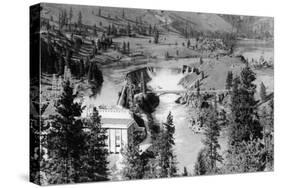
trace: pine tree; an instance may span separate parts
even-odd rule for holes
[[[227,172],[241,172],[258,171],[264,168],[262,161],[264,151],[260,150],[263,147],[259,140],[262,138],[262,127],[260,123],[260,118],[257,112],[257,102],[254,97],[256,86],[254,85],[255,75],[253,71],[247,66],[242,70],[240,76],[241,80],[237,76],[233,81],[233,85],[231,95],[231,113],[229,139],[228,150],[228,154],[226,157],[226,168],[225,168]],[[254,151],[256,154],[252,157]],[[261,165],[257,164],[259,160]]]
[[[123,53],[126,53],[127,52],[126,48],[126,44],[127,43],[123,42],[123,47],[122,45]]]
[[[273,170],[274,156],[274,150],[273,133],[274,113],[273,104],[273,100],[272,98],[269,102],[268,106],[263,106],[262,110],[260,112],[260,121],[263,126],[263,140],[265,152],[266,168],[267,171],[272,170]]]
[[[79,78],[83,77],[85,73],[84,64],[84,62],[82,58],[79,63]]]
[[[127,35],[130,36],[131,34],[131,27],[130,23],[128,23],[127,28]]]
[[[182,176],[188,176],[188,172],[186,167],[185,166],[183,172]]]
[[[241,71],[241,76],[240,74],[241,80],[240,95],[241,101],[240,106],[241,120],[243,126],[242,137],[243,140],[248,140],[251,138],[249,137],[257,138],[261,138],[262,136],[261,132],[262,128],[259,122],[257,112],[257,108],[256,104],[257,102],[254,97],[256,89],[256,85],[253,83],[256,79],[255,74],[250,68],[251,67],[247,66]]]
[[[127,42],[127,53],[130,53],[130,44],[131,43]]]
[[[176,157],[173,152],[173,146],[175,145],[174,138],[175,128],[173,122],[173,117],[170,111],[167,117],[166,123],[163,124],[164,128],[160,138],[162,145],[161,143],[159,151],[160,155],[160,161],[159,165],[161,169],[160,176],[161,177],[171,177],[176,176],[177,171],[176,164]]]
[[[226,80],[226,85],[225,87],[228,91],[232,86],[233,79],[233,75],[232,71],[228,71],[227,77]]]
[[[72,7],[70,7],[69,14],[69,21],[70,25],[73,17],[73,12]]]
[[[266,166],[266,154],[265,149],[261,140],[257,139],[252,140],[251,138],[249,141],[243,141],[231,146],[230,147],[227,152],[224,165],[223,166],[223,172],[226,173],[236,173],[251,172],[264,171],[264,170]]]
[[[201,149],[198,154],[196,162],[194,166],[194,171],[195,175],[205,175],[207,172],[207,165],[205,159],[205,150],[203,149]]]
[[[274,103],[273,99],[275,98],[272,98],[269,103],[269,107],[270,109],[269,114],[267,120],[267,131],[265,131],[265,144],[267,155],[266,161],[267,163],[267,169],[269,170],[273,170],[274,166],[274,130]]]
[[[255,75],[247,65],[242,71],[240,76],[242,81],[238,78],[234,79],[233,87],[231,97],[231,115],[230,134],[230,138],[229,140],[232,145],[238,142],[250,140],[251,136],[254,139],[262,137],[262,128],[260,124],[259,119],[257,112],[257,108],[256,103],[257,103],[254,97],[256,86],[252,83],[255,79]]]
[[[190,46],[190,40],[188,40],[187,44],[187,48],[191,47]]]
[[[200,60],[200,65],[204,64],[203,63],[203,58],[201,56],[200,58],[199,62]]]
[[[112,31],[111,26],[109,23],[107,31],[107,35],[111,35]]]
[[[229,144],[232,145],[236,143],[234,142],[239,142],[241,141],[240,136],[241,126],[239,122],[240,110],[240,103],[241,105],[240,96],[240,84],[241,82],[239,76],[235,77],[233,81],[233,85],[231,93],[231,101],[230,108],[231,106],[231,111],[230,122],[231,120],[230,128],[229,133],[230,131],[229,138]]]
[[[154,43],[157,44],[159,43],[159,31],[156,29],[154,36]]]
[[[204,71],[202,71],[201,74],[201,79],[202,81],[205,77]]]
[[[122,13],[122,18],[125,19],[125,10],[123,8]]]
[[[91,82],[92,81],[94,77],[93,68],[94,66],[92,62],[89,62],[90,66],[89,64],[88,75],[88,82]]]
[[[96,108],[93,108],[93,111],[90,117],[86,122],[86,126],[88,130],[87,135],[87,144],[84,156],[84,163],[82,167],[83,169],[83,174],[80,176],[84,178],[82,181],[103,181],[108,180],[108,176],[109,174],[107,166],[108,164],[107,158],[108,156],[108,151],[106,148],[106,139],[107,141],[106,129],[101,128],[101,118]]]
[[[103,75],[101,71],[98,67],[96,63],[94,62],[90,62],[87,60],[88,61],[90,65],[89,64],[88,75],[88,81],[96,85],[97,86],[101,86],[101,85],[103,82]]]
[[[220,136],[220,132],[221,128],[219,122],[218,115],[216,107],[216,102],[215,100],[215,105],[206,110],[205,117],[204,126],[205,130],[204,133],[205,137],[203,141],[203,143],[205,147],[205,160],[207,161],[208,167],[207,173],[209,174],[213,174],[217,172],[217,162],[221,163],[223,159],[221,155],[219,154],[218,150],[220,149],[220,145],[218,142],[218,137]]]
[[[51,161],[53,161],[52,170],[51,170],[54,175],[52,179],[51,178],[52,183],[64,183],[79,182],[80,174],[81,173],[80,168],[83,163],[81,156],[85,149],[85,134],[83,130],[83,124],[81,120],[77,117],[81,116],[82,109],[80,104],[74,102],[76,95],[73,94],[73,89],[70,85],[70,83],[68,80],[64,85],[63,92],[61,97],[58,101],[56,106],[56,110],[58,114],[53,117],[52,120],[50,131],[48,135],[48,142],[47,147]]]
[[[196,85],[196,92],[198,98],[200,95],[200,82],[201,81],[197,80]]]
[[[133,134],[133,138],[131,143],[128,143],[128,144],[127,148],[123,151],[122,152],[124,168],[122,170],[122,176],[127,179],[131,180],[132,179],[142,179],[144,175],[144,165],[145,167],[144,161],[143,161],[141,156],[141,152],[139,148],[139,138],[138,132],[135,131]]]
[[[265,102],[267,96],[266,91],[266,90],[265,86],[263,82],[261,82],[260,87],[260,97],[262,102]]]
[[[97,36],[97,29],[96,24],[94,24],[93,29],[93,35],[96,36]]]
[[[150,23],[148,33],[150,35],[152,35],[152,27]]]
[[[58,63],[58,65],[56,69],[57,69],[57,74],[59,75],[63,75],[64,71],[65,64],[65,60],[64,60],[63,56],[60,56]]]
[[[78,19],[77,24],[81,31],[82,23],[82,13],[80,10],[78,14]]]

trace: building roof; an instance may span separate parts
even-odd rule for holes
[[[133,119],[117,118],[101,118],[102,127],[105,128],[121,128],[125,129],[130,127],[134,122],[134,120]]]

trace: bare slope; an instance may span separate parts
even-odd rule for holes
[[[82,11],[83,23],[87,25],[99,25],[101,21],[101,23],[105,26],[112,23],[123,25],[129,23],[127,22],[135,23],[136,20],[140,21],[144,24],[148,24],[162,26],[166,25],[175,27],[171,29],[177,29],[178,31],[186,27],[191,28],[198,31],[231,31],[232,25],[226,21],[221,17],[215,14],[199,13],[190,12],[170,11],[153,10],[124,8],[103,7],[91,6],[74,5],[56,4],[42,4],[43,7],[42,16],[46,18],[50,18],[52,14],[54,20],[57,21],[59,16],[59,14],[62,10],[66,9],[68,14],[71,6],[73,10],[73,14],[72,23],[77,22],[78,16],[79,11]],[[99,8],[101,12],[101,16],[99,16]],[[123,18],[123,10],[125,16]]]

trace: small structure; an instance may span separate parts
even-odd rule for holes
[[[117,108],[113,108],[111,109],[99,109],[99,114],[101,115],[101,119],[102,127],[106,129],[107,129],[107,145],[108,149],[111,154],[117,154],[128,145],[128,143],[132,142],[133,135],[135,130],[143,131],[143,128],[140,128],[133,118],[131,116],[129,112],[129,110]]]
[[[102,128],[105,128],[107,131],[107,148],[110,154],[117,154],[121,152],[121,150],[128,146],[128,143],[132,143],[133,135],[135,131],[144,131],[144,127],[139,127],[138,125],[132,117],[129,111],[129,110],[116,107],[111,107],[109,108],[98,108],[99,114],[101,116],[101,120]],[[87,114],[90,114],[89,110],[93,108],[89,108]]]

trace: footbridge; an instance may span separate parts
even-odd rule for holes
[[[184,89],[182,90],[153,90],[153,92],[157,94],[159,96],[166,94],[178,94],[176,95],[187,94],[196,93],[199,91],[195,90],[190,90]],[[230,91],[225,89],[224,89],[221,89],[217,90],[200,90],[200,93],[205,93],[216,94],[220,94],[225,93]]]

